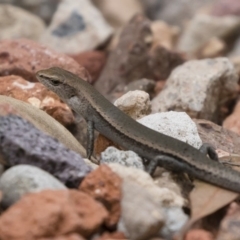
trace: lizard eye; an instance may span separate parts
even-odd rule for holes
[[[57,86],[61,83],[57,80],[50,80],[51,84],[55,86]]]

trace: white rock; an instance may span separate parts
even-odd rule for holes
[[[151,112],[151,105],[150,101],[149,94],[143,91],[137,90],[133,91],[130,91],[125,94],[119,98],[114,102],[114,105],[131,117],[134,119],[137,119],[142,117],[145,116]]]
[[[60,52],[71,54],[77,53],[93,49],[104,42],[112,33],[112,29],[107,23],[104,19],[100,12],[92,5],[91,1],[87,0],[63,0],[59,5],[57,10],[53,17],[51,24],[41,38],[41,42],[50,47]]]
[[[234,94],[237,94],[238,84],[238,76],[232,63],[226,58],[217,58],[213,59],[195,60],[186,62],[186,63],[176,68],[171,74],[168,79],[164,89],[152,100],[152,112],[165,112],[170,110],[187,112],[192,117],[215,121],[219,120],[220,110],[228,100],[232,98]]]
[[[53,176],[47,172],[37,167],[28,165],[17,165],[10,168],[1,175],[0,182],[0,189],[3,194],[2,205],[6,207],[10,206],[16,202],[24,195],[28,193],[34,192],[38,192],[42,190],[49,189],[57,190],[60,189],[66,189],[65,185],[63,184],[57,179]]]
[[[182,211],[182,207],[184,203],[184,199],[166,188],[161,188],[155,185],[153,179],[145,172],[137,169],[124,167],[118,164],[109,164],[110,168],[118,175],[122,178],[123,182],[122,187],[122,192],[123,194],[121,202],[121,217],[118,226],[118,230],[123,232],[130,239],[136,240],[149,239],[152,235],[156,235],[161,229],[163,226],[164,234],[173,233],[168,229],[177,229],[173,227],[173,223],[176,224],[172,219],[168,210],[173,208],[177,211],[176,209],[184,215]],[[169,223],[166,226],[165,222]]]
[[[131,151],[123,151],[119,150],[114,147],[108,147],[105,151],[101,153],[101,161],[100,159],[101,164],[106,163],[104,164],[114,163],[118,163],[124,166],[137,168],[140,169],[144,170],[144,166],[143,165],[142,160],[135,152]]]
[[[188,144],[194,146],[192,147],[199,148],[202,144],[202,142],[198,134],[198,131],[196,125],[191,119],[185,112],[177,112],[172,111],[168,112],[165,112],[152,114],[142,118],[143,119],[136,120],[140,123],[154,130],[182,141],[188,143]]]
[[[229,36],[235,32],[235,31],[239,31],[240,23],[240,17],[234,16],[223,16],[219,17],[201,14],[197,14],[191,21],[188,27],[187,27],[179,41],[178,48],[179,51],[183,51],[189,53],[195,53],[206,43],[213,37],[217,37],[221,38]]]
[[[34,15],[29,12],[24,10],[21,8],[17,7],[7,4],[0,4],[0,23],[1,29],[0,40],[7,39],[26,38],[34,40],[38,40],[42,34],[45,29],[45,25],[43,21],[38,17]]]

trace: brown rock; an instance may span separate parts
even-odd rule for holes
[[[87,69],[90,74],[92,78],[92,81],[95,82],[99,76],[103,67],[104,67],[106,60],[107,56],[106,55],[103,51],[88,51],[75,55],[71,55],[72,58],[82,66]]]
[[[181,56],[168,50],[160,45],[155,46],[153,35],[151,29],[150,21],[141,14],[136,14],[123,30],[120,36],[119,41],[115,49],[110,54],[106,64],[100,76],[95,85],[98,90],[109,99],[115,99],[123,90],[124,86],[131,82],[142,78],[157,79],[163,79],[167,78],[173,68],[182,63],[183,61]]]
[[[233,113],[226,118],[223,123],[223,127],[236,133],[240,135],[240,101],[238,101],[234,109]]]
[[[106,232],[102,234],[101,237],[100,237],[95,240],[111,240],[109,239],[113,240],[115,239],[118,240],[127,240],[127,239],[122,232],[118,232],[108,233]]]
[[[208,143],[213,145],[216,149],[220,149],[229,153],[231,153],[240,154],[240,151],[239,147],[240,143],[240,136],[237,134],[218,125],[210,121],[205,120],[201,119],[193,119],[197,126],[199,135],[203,143]]]
[[[10,76],[0,77],[0,94],[18,99],[28,103],[46,112],[57,120],[65,126],[70,125],[74,123],[74,117],[71,111],[67,105],[61,102],[60,98],[56,94],[49,90],[39,82],[33,83],[27,81],[19,76],[12,75]]]
[[[116,225],[119,219],[120,215],[120,210],[121,190],[121,186],[122,182],[118,175],[115,174],[108,166],[103,164],[94,171],[87,176],[82,182],[79,188],[81,191],[85,192],[93,197],[99,201],[107,208],[110,213],[106,223],[110,228]]]
[[[214,238],[212,234],[211,233],[201,229],[193,229],[195,230],[190,230],[186,235],[185,240],[214,240]]]
[[[35,76],[35,72],[39,70],[51,67],[56,66],[63,68],[74,73],[80,77],[86,80],[91,81],[90,76],[86,70],[71,58],[63,54],[58,53],[33,41],[25,39],[20,39],[16,40],[6,40],[0,42],[0,76],[11,75],[18,75],[30,81],[37,82],[37,80]]]
[[[240,16],[240,1],[238,0],[218,0],[220,1],[216,1],[216,3],[212,8],[212,15],[219,16],[231,15],[235,15]]]
[[[18,202],[3,213],[0,218],[0,240],[34,240],[40,238],[52,238],[71,233],[75,233],[87,237],[96,232],[106,218],[107,216],[107,212],[103,206],[86,194],[75,190],[61,190],[59,191],[48,190],[37,193],[26,195]]]

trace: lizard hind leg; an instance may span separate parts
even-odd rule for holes
[[[208,155],[210,159],[215,161],[219,161],[218,156],[215,149],[211,144],[207,143],[203,143],[199,150],[201,152],[206,155]]]
[[[94,147],[94,125],[93,121],[88,121],[87,124],[87,158],[90,159],[92,155]]]

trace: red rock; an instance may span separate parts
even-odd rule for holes
[[[40,83],[35,83],[29,82],[18,76],[12,75],[10,76],[0,77],[0,95],[3,95],[15,98],[31,104],[32,105],[46,112],[57,120],[65,126],[70,125],[74,123],[74,117],[71,111],[67,105],[61,102],[60,98],[54,93],[46,88]]]
[[[122,232],[115,232],[111,233],[104,233],[100,236],[102,237],[100,237],[95,240],[111,240],[109,239],[113,240],[115,239],[118,240],[127,240],[127,239]]]
[[[106,226],[112,227],[116,225],[119,219],[120,215],[120,210],[121,190],[121,186],[122,182],[118,175],[115,174],[107,165],[103,164],[103,165],[99,166],[96,170],[88,174],[82,182],[79,187],[80,190],[90,195],[99,201],[107,208],[110,213],[109,217],[106,221]]]
[[[77,234],[71,234],[69,235],[56,237],[54,238],[41,238],[37,240],[84,240],[84,238]]]
[[[97,80],[101,72],[101,71],[105,64],[107,58],[106,53],[105,53],[102,51],[89,51],[81,53],[80,53],[76,55],[71,55],[72,58],[82,66],[87,69],[91,76],[94,83]]]
[[[201,229],[193,229],[195,230],[190,230],[186,235],[185,240],[214,240],[213,235],[211,233]]]
[[[63,54],[58,53],[40,44],[30,40],[24,39],[18,39],[16,40],[4,40],[0,42],[0,76],[13,75],[17,75],[22,77],[30,81],[37,82],[36,78],[35,73],[39,70],[56,66],[63,68],[74,73],[80,77],[88,81],[91,81],[90,75],[88,73],[85,69],[71,58]]]
[[[75,233],[87,237],[96,232],[101,225],[106,219],[108,215],[106,209],[87,194],[74,190],[61,190],[57,191],[52,190],[48,190],[37,193],[25,195],[22,199],[7,210],[0,216],[0,240],[34,240],[40,238],[53,238],[71,233]]]
[[[213,5],[211,13],[216,16],[234,15],[240,16],[240,1],[238,0],[220,0],[215,2],[217,3],[214,5]]]

